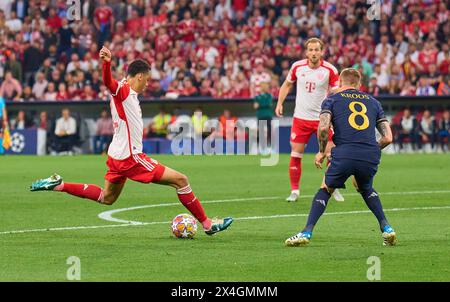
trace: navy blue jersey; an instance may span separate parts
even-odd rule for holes
[[[354,89],[348,89],[330,96],[322,102],[322,113],[327,112],[332,115],[332,123],[334,130],[333,141],[336,147],[332,149],[332,157],[337,159],[344,158],[365,161],[376,164],[380,162],[381,151],[376,139],[375,133],[377,123],[381,122],[386,120],[385,115],[380,102],[370,95]]]

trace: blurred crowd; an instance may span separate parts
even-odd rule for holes
[[[112,139],[114,131],[111,117],[108,109],[103,109],[97,118],[93,121],[95,126],[92,132],[83,136],[81,126],[85,121],[76,113],[70,112],[68,108],[63,108],[60,115],[54,116],[42,111],[38,114],[21,110],[10,121],[11,130],[20,130],[33,128],[42,129],[47,132],[46,153],[51,154],[73,154],[87,139],[91,140],[89,152],[97,154],[105,153]],[[239,123],[238,117],[226,108],[219,117],[210,117],[203,112],[202,108],[198,107],[191,112],[177,108],[170,112],[161,107],[158,113],[147,121],[143,136],[148,139],[172,139],[183,131],[188,131],[182,135],[190,137],[234,139],[238,140],[247,138],[248,133],[242,132],[244,136],[240,136],[239,129],[244,129],[245,125]],[[450,152],[450,110],[438,110],[406,108],[393,115],[391,121],[394,137],[394,151],[402,153],[413,153]],[[270,122],[272,116],[260,112],[257,117],[266,121]],[[257,97],[254,104],[261,104]],[[268,132],[268,141],[270,145],[270,132]]]
[[[118,0],[80,1],[79,10],[68,9],[66,0],[0,0],[0,95],[8,100],[21,101],[44,100],[50,101],[108,99],[106,88],[102,85],[98,54],[99,46],[104,45],[112,49],[114,74],[118,78],[124,76],[128,62],[138,57],[148,60],[152,67],[152,82],[145,96],[151,98],[174,98],[186,96],[204,96],[219,98],[253,97],[260,93],[261,83],[269,83],[270,92],[275,98],[292,62],[304,57],[303,43],[308,37],[317,36],[326,42],[326,59],[340,68],[354,66],[364,74],[363,89],[374,94],[427,95],[450,95],[449,2],[436,0],[382,0],[380,21],[372,21],[367,18],[368,5],[366,0],[191,0]]]
[[[398,112],[392,119],[392,125],[394,136],[394,141],[398,151],[410,153],[413,152],[446,152],[450,151],[450,110],[436,111],[434,112],[428,109],[420,110],[412,110],[408,107],[403,110]]]

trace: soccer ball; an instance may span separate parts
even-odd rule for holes
[[[175,237],[184,239],[187,238],[192,239],[195,235],[197,231],[197,224],[195,218],[188,214],[178,214],[172,221],[172,233],[173,233]]]

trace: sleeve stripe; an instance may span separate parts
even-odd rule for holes
[[[322,61],[322,65],[326,68],[330,69],[333,73],[338,75],[339,73],[336,67],[332,64],[326,61]]]
[[[115,94],[113,94],[111,93],[112,96],[117,96],[118,93],[120,89],[123,85],[123,81],[122,81],[120,82],[119,83],[119,84],[116,90]]]
[[[376,123],[377,124],[381,123],[382,122],[386,122],[384,121],[388,122],[387,118],[381,118],[377,120]]]
[[[286,79],[288,82],[293,83],[297,80],[296,73],[297,69],[302,66],[306,66],[307,65],[307,61],[306,59],[295,62],[293,65],[292,65],[290,70],[289,71],[287,76]]]

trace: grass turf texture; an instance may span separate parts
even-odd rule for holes
[[[0,281],[65,281],[67,268],[66,259],[72,255],[81,258],[81,281],[344,281],[367,281],[368,256],[378,256],[381,260],[381,281],[450,281],[449,253],[450,241],[450,208],[434,210],[387,211],[387,216],[400,238],[397,247],[383,247],[377,221],[371,213],[361,213],[323,216],[317,226],[310,246],[301,248],[286,248],[283,241],[301,229],[306,221],[306,216],[244,220],[236,220],[228,231],[209,237],[200,229],[194,240],[182,240],[172,237],[168,224],[36,232],[16,234],[0,234]],[[34,179],[46,177],[55,172],[60,173],[66,181],[98,184],[102,186],[106,158],[97,156],[53,157],[10,157],[0,157],[0,213],[0,232],[18,230],[57,227],[94,226],[117,224],[99,219],[97,215],[102,211],[144,205],[178,202],[174,190],[168,187],[141,184],[129,180],[120,198],[112,207],[99,205],[94,202],[55,192],[29,192],[28,187]],[[194,191],[202,201],[278,196],[272,199],[211,203],[203,205],[209,216],[229,216],[237,217],[308,214],[312,197],[301,198],[296,204],[283,201],[289,192],[288,166],[289,156],[281,155],[279,165],[272,167],[261,167],[257,156],[154,156],[161,162],[188,175]],[[378,191],[385,209],[450,206],[449,155],[392,155],[383,157],[374,185]],[[158,222],[170,221],[174,216],[188,211],[180,205],[149,208],[118,213],[113,217],[137,221]],[[355,192],[351,182],[347,182],[347,190],[342,190],[347,201],[338,203],[331,199],[326,212],[367,211],[365,203]],[[322,177],[322,172],[314,168],[312,154],[303,158],[302,195],[315,195]],[[428,194],[402,194],[401,192],[448,190],[448,192]],[[396,192],[391,195],[382,192]]]

